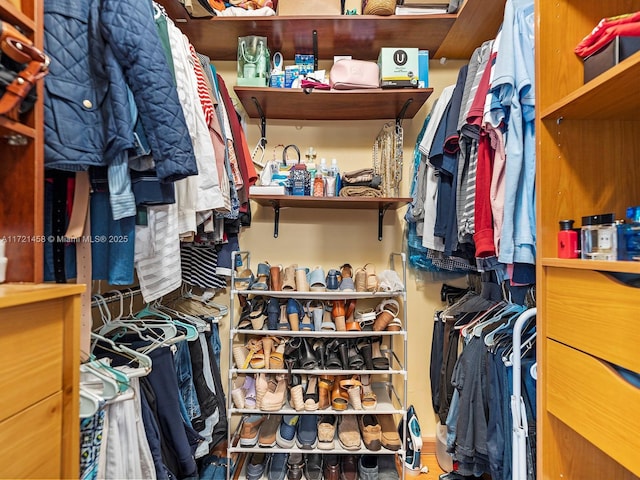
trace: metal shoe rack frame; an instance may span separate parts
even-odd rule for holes
[[[229,361],[227,395],[228,445],[228,456],[237,458],[236,467],[242,470],[235,473],[235,468],[227,470],[227,477],[244,478],[244,470],[251,452],[276,453],[310,453],[350,455],[397,455],[401,460],[400,478],[405,479],[406,427],[400,431],[401,448],[394,451],[382,447],[377,451],[368,450],[362,442],[360,450],[343,449],[336,437],[335,449],[328,450],[320,449],[304,450],[297,447],[286,449],[279,447],[242,447],[239,443],[239,433],[242,427],[242,417],[248,414],[315,415],[331,414],[338,415],[392,414],[395,421],[400,414],[403,426],[407,423],[407,346],[408,332],[407,328],[406,257],[404,253],[391,253],[389,257],[389,268],[399,274],[404,286],[401,291],[353,292],[334,291],[318,292],[279,291],[265,290],[236,290],[235,285],[236,272],[233,268],[231,283],[230,310],[231,321],[228,347]],[[232,401],[231,393],[234,379],[238,374],[279,373],[288,373],[288,369],[242,369],[235,366],[233,351],[236,341],[244,336],[270,336],[284,337],[339,338],[350,339],[368,337],[380,337],[389,342],[388,348],[381,352],[389,358],[390,369],[386,370],[314,369],[293,369],[290,373],[305,375],[340,375],[344,376],[370,374],[372,389],[377,397],[377,407],[371,410],[356,410],[350,407],[343,411],[337,411],[330,407],[326,409],[313,411],[296,411],[287,401],[281,410],[268,413],[257,408],[236,408]],[[238,321],[236,307],[237,295],[250,297],[259,296],[286,299],[333,301],[351,299],[377,301],[393,298],[400,302],[401,331],[328,331],[254,330],[237,328]],[[232,266],[242,264],[244,268],[251,268],[249,251],[237,251],[232,253]],[[402,360],[393,349],[398,346],[398,340],[402,342]],[[392,379],[401,377],[401,388],[397,389]],[[233,428],[233,420],[238,417],[237,427]],[[384,380],[373,382],[373,376]],[[241,454],[245,454],[244,462],[240,462]]]

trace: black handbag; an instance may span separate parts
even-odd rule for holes
[[[17,120],[18,115],[31,111],[37,99],[37,92],[34,87],[37,81],[42,78],[48,73],[49,59],[46,55],[34,46],[32,42],[13,26],[4,21],[0,21],[0,114]]]

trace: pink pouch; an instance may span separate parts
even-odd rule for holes
[[[368,61],[343,59],[336,62],[330,70],[330,82],[331,88],[339,90],[358,89],[368,89],[379,88],[380,83],[379,74],[379,68],[377,63]]]

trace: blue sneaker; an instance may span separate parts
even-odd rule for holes
[[[311,414],[309,415],[302,415],[298,423],[296,442],[297,446],[302,449],[308,450],[316,448],[318,441],[318,433],[317,424],[318,420],[316,414]]]
[[[268,456],[263,452],[257,452],[250,455],[246,470],[246,480],[258,480],[262,477],[266,467],[267,461]]]
[[[268,480],[284,480],[286,476],[288,468],[287,462],[289,455],[288,453],[275,453],[271,455],[269,467],[267,476]]]
[[[296,426],[299,420],[299,415],[283,415],[280,425],[276,435],[276,442],[278,446],[282,448],[291,449],[295,442],[296,430]]]

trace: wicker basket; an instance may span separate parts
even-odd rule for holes
[[[363,15],[372,15],[387,16],[395,14],[396,0],[368,0],[365,5],[363,11]]]

